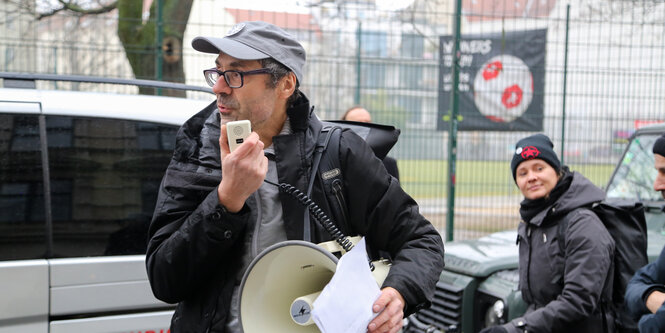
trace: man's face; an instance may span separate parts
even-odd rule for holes
[[[222,123],[238,120],[250,120],[252,126],[252,130],[258,132],[263,128],[267,128],[274,127],[276,123],[280,121],[279,112],[275,112],[280,104],[280,100],[278,98],[277,89],[268,87],[267,83],[269,79],[269,74],[257,74],[253,75],[244,75],[244,83],[242,87],[238,88],[230,88],[222,76],[212,88],[217,97],[217,105],[222,118]],[[221,52],[215,61],[217,69],[221,71],[231,70],[248,71],[261,68],[259,60],[240,60],[232,57]]]
[[[663,156],[658,154],[654,154],[655,163],[655,167],[657,171],[657,175],[654,184],[654,190],[662,192],[661,193],[664,199],[665,197],[665,156]]]

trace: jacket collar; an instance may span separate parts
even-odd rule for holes
[[[547,220],[549,216],[559,217],[568,213],[577,208],[587,206],[603,200],[605,196],[604,191],[596,186],[589,180],[578,172],[573,171],[573,179],[569,188],[556,202],[544,209],[531,219],[530,223],[540,226]]]
[[[298,97],[294,102],[287,110],[287,114],[289,118],[291,123],[291,127],[294,132],[297,132],[306,130],[308,125],[308,120],[314,108],[310,106],[308,98],[301,92]]]

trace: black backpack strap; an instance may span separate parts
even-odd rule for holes
[[[593,211],[590,207],[583,206],[585,207],[580,207],[573,210],[565,214],[562,218],[558,223],[557,228],[558,229],[557,234],[557,239],[559,244],[560,252],[565,258],[565,242],[566,232],[570,216],[573,212],[579,209],[587,209]]]
[[[561,255],[565,258],[565,240],[568,223],[571,215],[575,210],[580,209],[588,209],[597,215],[594,210],[590,207],[582,207],[574,210],[565,214],[562,218],[558,223],[557,228],[557,238],[559,245]],[[601,311],[602,317],[601,315],[603,330],[603,332],[608,332],[607,319],[607,311],[613,311],[607,307],[612,305],[607,302],[603,294],[601,296],[600,304]],[[615,262],[612,262],[613,267]]]
[[[339,157],[339,147],[342,129],[341,127],[334,125],[327,125],[323,128],[329,128],[331,135],[327,148],[322,156],[319,170],[319,175],[332,213],[338,227],[344,233],[349,232],[347,225],[348,220],[347,211],[348,213],[344,190],[343,174],[341,169]]]
[[[314,151],[311,173],[306,195],[310,198],[314,182],[318,173],[319,166],[323,155],[323,152],[326,151],[332,135],[334,131],[329,127],[324,127],[319,134],[317,140],[317,144]],[[306,241],[311,241],[311,223],[309,210],[306,209],[304,213],[303,238]],[[334,150],[338,150],[337,146]]]

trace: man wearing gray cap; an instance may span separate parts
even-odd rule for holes
[[[304,48],[290,35],[276,26],[263,22],[244,22],[236,25],[223,37],[196,37],[191,44],[196,50],[217,55],[214,68],[204,70],[204,77],[217,97],[216,101],[186,122],[178,133],[173,157],[160,186],[156,208],[149,231],[150,238],[146,261],[151,287],[156,297],[168,303],[178,303],[171,324],[171,332],[240,332],[238,294],[242,277],[252,259],[269,246],[287,240],[306,240],[316,243],[330,240],[330,236],[320,225],[304,223],[305,206],[267,182],[291,184],[305,193],[310,177],[313,154],[322,125],[305,95],[299,91],[306,57]],[[335,223],[347,235],[364,235],[370,253],[388,253],[393,264],[371,311],[378,314],[368,325],[368,332],[397,332],[402,327],[403,317],[431,303],[439,275],[443,268],[443,243],[438,232],[418,211],[417,205],[388,173],[365,142],[351,131],[344,130],[339,141],[339,154],[347,218]],[[236,120],[249,120],[253,131],[234,152],[229,151],[225,123]],[[330,216],[332,212],[319,178],[313,184],[312,199]]]

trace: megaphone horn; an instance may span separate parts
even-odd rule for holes
[[[321,291],[331,279],[335,272],[338,259],[330,252],[315,244],[304,241],[293,240],[279,243],[267,248],[251,262],[242,280],[240,288],[240,321],[245,333],[262,332],[289,333],[294,332],[320,332],[311,319],[312,304]]]

